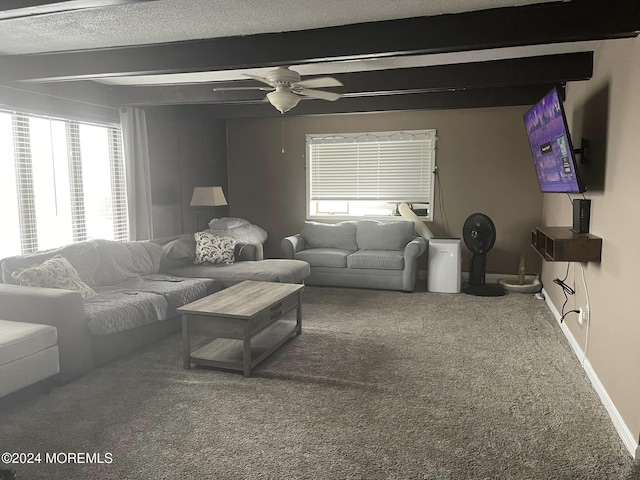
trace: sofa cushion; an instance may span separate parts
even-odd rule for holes
[[[55,327],[47,325],[0,320],[0,366],[18,359],[37,353],[57,344],[57,331]]]
[[[359,249],[374,250],[404,250],[405,246],[416,236],[415,229],[413,222],[404,221],[383,222],[368,220],[358,222],[356,235],[357,245]]]
[[[196,243],[193,234],[189,234],[162,244],[162,258],[160,264],[160,272],[169,272],[175,268],[190,266],[195,265],[195,247]],[[236,262],[262,260],[262,246],[258,244],[237,243],[235,247],[234,258]],[[157,241],[163,241],[162,238]]]
[[[194,264],[196,257],[195,251],[196,249],[196,243],[194,235],[187,234],[162,245],[162,255],[160,269],[161,271],[165,271],[168,269],[181,266]]]
[[[354,251],[358,249],[356,241],[356,223],[347,221],[334,224],[328,224],[306,221],[301,231],[303,237],[307,248],[334,248]]]
[[[297,260],[301,260],[306,262],[313,267],[321,266],[334,267],[341,267],[343,268],[347,266],[347,256],[353,253],[351,250],[347,250],[335,248],[309,248],[295,253],[293,257]]]
[[[217,264],[232,264],[234,261],[234,256],[236,240],[230,237],[221,236],[217,236],[204,232],[196,232],[194,235],[196,243],[196,248],[195,252],[196,256],[194,263],[199,264],[207,262]]]
[[[85,241],[68,245],[58,248],[25,255],[19,255],[5,258],[2,262],[2,282],[12,284],[19,284],[12,276],[12,272],[39,264],[54,256],[59,255],[67,259],[76,270],[83,282],[92,287],[97,285],[96,280],[100,260],[96,245],[90,241]]]
[[[115,285],[123,280],[141,275],[153,274],[159,272],[162,249],[158,244],[150,241],[137,241],[121,242],[101,239],[97,239],[92,241],[96,246],[100,258],[99,269],[96,276],[96,285],[102,286]]]
[[[184,266],[172,269],[167,272],[173,275],[191,278],[210,278],[222,282],[225,288],[245,280],[266,281],[286,283],[303,283],[310,273],[309,264],[303,261],[287,259],[266,259],[268,260],[240,262],[229,265],[212,265],[208,264]]]
[[[161,247],[163,256],[173,259],[191,259],[191,264],[195,258],[195,253],[196,243],[194,235],[187,234],[167,243]]]
[[[21,285],[35,287],[42,287],[78,291],[84,299],[92,298],[95,294],[94,290],[82,281],[77,271],[66,258],[58,255],[46,260],[41,264],[18,270],[13,272],[12,277]]]
[[[132,291],[138,291],[162,295],[167,301],[167,318],[177,315],[176,309],[186,304],[222,289],[222,285],[210,279],[194,278],[185,278],[162,274],[154,274],[156,275],[142,276],[127,280],[118,284],[117,287]]]
[[[347,264],[348,268],[359,269],[394,270],[404,270],[404,255],[402,251],[380,250],[361,250],[351,254],[347,258]]]
[[[168,301],[160,294],[131,290],[117,286],[103,286],[96,288],[96,295],[85,302],[85,313],[89,332],[94,335],[107,335],[138,327],[168,318]]]

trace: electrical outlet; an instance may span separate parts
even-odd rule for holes
[[[587,305],[583,313],[583,320],[588,323],[589,323],[590,319],[590,307],[591,306]]]
[[[585,313],[585,308],[584,310],[581,306],[578,310],[579,310],[578,315],[578,324],[582,326],[583,324]]]

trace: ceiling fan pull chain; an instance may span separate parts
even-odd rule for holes
[[[285,140],[285,136],[284,129],[285,122],[284,117],[281,117],[281,152],[284,156],[285,150],[284,144]]]

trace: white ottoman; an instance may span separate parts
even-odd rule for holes
[[[46,325],[0,320],[0,398],[59,373],[59,360],[57,342],[57,331],[55,327]]]

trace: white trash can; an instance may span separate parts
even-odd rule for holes
[[[428,275],[428,279],[427,284],[429,292],[452,293],[460,293],[461,289],[461,241],[459,238],[451,239],[437,239],[433,238],[429,240]]]

